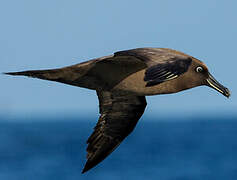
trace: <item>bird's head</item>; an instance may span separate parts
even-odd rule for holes
[[[227,97],[229,97],[231,93],[230,92],[226,87],[221,84],[212,76],[207,67],[204,63],[196,59],[193,59],[191,64],[187,72],[187,73],[184,74],[186,83],[186,85],[182,84],[185,86],[189,86],[185,88],[191,88],[193,87],[205,85],[210,87],[214,89],[220,93]]]

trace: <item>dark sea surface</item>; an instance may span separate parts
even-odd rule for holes
[[[133,133],[105,160],[96,167],[84,174],[80,174],[86,159],[86,141],[92,130],[97,120],[79,121],[75,119],[60,121],[50,119],[50,121],[42,120],[23,122],[22,120],[9,122],[0,117],[0,180],[92,180],[96,179],[111,180],[140,180],[145,179],[168,180],[237,180],[237,118],[218,118],[202,118],[194,120],[175,121],[152,121],[143,118],[138,124]]]

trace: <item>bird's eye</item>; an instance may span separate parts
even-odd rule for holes
[[[198,73],[203,72],[203,68],[200,66],[199,65],[196,69],[196,72],[200,72]]]

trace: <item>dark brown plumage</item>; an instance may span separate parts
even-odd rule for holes
[[[212,75],[209,73],[208,69],[202,62],[195,58],[178,51],[164,48],[140,48],[130,50],[117,52],[113,55],[95,59],[82,63],[58,69],[44,70],[39,70],[5,73],[9,75],[20,75],[55,81],[72,85],[96,90],[99,99],[100,113],[101,114],[98,122],[95,127],[93,132],[87,141],[88,145],[87,150],[87,161],[83,173],[94,167],[109,155],[133,130],[144,111],[146,106],[146,101],[145,96],[150,95],[174,93],[198,86],[206,85],[218,91],[227,97],[230,97],[230,91],[214,79]]]
[[[96,165],[110,154],[134,128],[136,126],[137,122],[142,115],[145,109],[146,105],[146,101],[145,96],[136,96],[123,94],[119,93],[119,94],[108,92],[110,91],[97,91],[98,99],[99,97],[100,111],[101,115],[97,124],[92,134],[87,141],[88,145],[87,150],[88,153],[87,158],[87,162],[83,170],[84,173],[91,168]]]

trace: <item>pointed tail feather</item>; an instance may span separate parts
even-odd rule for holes
[[[98,79],[96,73],[98,72],[95,70],[91,72],[91,70],[94,66],[94,62],[96,61],[92,60],[85,63],[77,64],[71,66],[67,66],[62,68],[53,69],[41,70],[33,70],[17,72],[7,72],[2,74],[17,76],[25,76],[47,80],[54,81],[71,85],[90,89],[94,90],[99,88],[98,87],[106,86],[103,83],[101,86],[101,81],[99,81],[99,77]]]
[[[51,73],[50,72],[49,70],[34,70],[30,71],[26,71],[16,72],[11,72],[3,73],[7,75],[20,76],[25,76],[37,78],[46,78],[45,74],[47,73]]]
[[[9,72],[3,73],[7,75],[20,76],[25,76],[42,79],[46,80],[55,81],[72,85],[78,85],[77,82],[78,78],[81,76],[80,72],[79,72],[72,67],[67,67],[63,68],[56,69],[42,70],[35,70],[16,72]]]
[[[27,71],[15,72],[11,72],[3,73],[7,75],[20,76],[26,76],[30,77],[43,79],[50,80],[55,80],[55,81],[60,78],[64,74],[63,69],[54,69],[50,70],[33,70]]]

